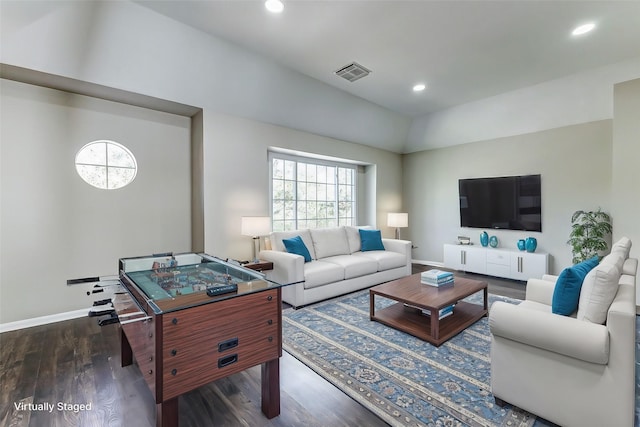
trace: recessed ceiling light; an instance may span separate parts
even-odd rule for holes
[[[265,2],[265,6],[267,10],[273,13],[280,13],[282,12],[284,8],[284,4],[279,0],[266,0]]]
[[[426,85],[421,83],[413,86],[413,90],[414,92],[418,92],[422,91],[426,89]]]
[[[572,35],[575,36],[582,35],[591,31],[595,28],[595,23],[591,22],[579,26],[575,28],[572,32]]]

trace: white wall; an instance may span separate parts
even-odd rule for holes
[[[501,247],[516,248],[516,240],[529,236],[537,237],[538,251],[552,254],[551,272],[556,273],[571,263],[571,249],[566,243],[570,230],[570,216],[577,209],[591,210],[599,207],[608,212],[611,208],[611,119],[516,136],[426,151],[405,155],[403,162],[403,181],[404,199],[411,219],[408,234],[418,248],[414,250],[414,259],[443,262],[443,243],[455,243],[458,235],[470,236],[477,245],[481,229],[461,228],[459,218],[458,179],[463,178],[533,174],[541,174],[542,196],[542,233],[501,230],[486,230],[499,238]]]
[[[97,2],[56,1],[32,3],[3,2],[1,15],[2,63],[197,107],[203,109],[197,124],[202,127],[204,250],[222,257],[247,258],[251,250],[250,241],[239,234],[241,215],[266,215],[268,208],[267,146],[275,146],[357,160],[370,164],[378,177],[367,174],[376,193],[365,200],[366,205],[377,204],[375,210],[367,216],[372,219],[386,217],[387,210],[398,210],[401,199],[401,155],[347,141],[364,141],[382,146],[387,144],[400,150],[406,136],[409,119],[286,68],[258,55],[179,23],[131,2]],[[51,312],[71,309],[69,304],[58,301],[51,307],[38,306],[23,312],[22,317],[42,316]],[[150,249],[141,245],[118,251],[117,256],[147,254]],[[182,205],[180,200],[159,198],[158,206],[171,211]],[[157,233],[148,232],[137,239],[151,246]],[[64,272],[57,280],[77,277],[81,272]],[[164,250],[181,250],[184,245],[177,242]],[[98,274],[100,269],[86,266],[87,274]],[[14,177],[15,171],[2,170],[4,176]],[[257,119],[286,126],[266,125]],[[2,208],[6,210],[7,202],[3,192]],[[192,229],[182,234],[188,241]],[[67,256],[67,263],[75,264],[75,260]],[[127,204],[122,202],[109,205],[115,207]],[[147,211],[151,224],[155,217]],[[1,235],[4,241],[6,232],[3,226]],[[189,221],[178,221],[178,228]],[[14,315],[0,321],[12,320]],[[66,294],[55,298],[66,299]]]
[[[613,236],[614,240],[624,236],[629,237],[632,242],[631,257],[640,258],[640,120],[640,78],[631,81],[615,85],[614,90],[613,150],[612,163],[612,204]],[[636,304],[640,306],[640,292],[636,292]]]
[[[88,298],[82,286],[66,286],[67,279],[117,274],[117,258],[169,251],[187,251],[191,250],[190,124],[187,118],[1,79],[0,84],[2,118],[0,154],[1,161],[0,286],[0,324],[89,307],[93,299]],[[114,140],[127,146],[137,158],[138,173],[133,183],[121,189],[109,191],[97,189],[85,183],[76,173],[74,163],[76,153],[84,144],[98,139]]]
[[[512,91],[447,109],[414,119],[411,124],[408,140],[405,149],[405,153],[531,133],[543,130],[614,118],[612,88],[614,84],[640,77],[640,57],[618,63]]]
[[[407,135],[410,119],[287,68],[257,54],[168,18],[140,5],[126,1],[54,1],[47,2],[1,2],[0,27],[2,43],[0,59],[3,63],[63,76],[169,100],[229,114],[263,121],[343,140],[368,143],[378,147],[393,147],[400,153]]]
[[[375,205],[375,213],[369,212],[363,219],[373,219],[386,236],[392,237],[394,231],[386,227],[386,212],[400,210],[402,187],[402,166],[401,155],[369,147],[236,117],[205,111],[204,115],[205,211],[205,252],[217,256],[247,259],[251,254],[251,237],[240,237],[240,217],[269,215],[268,148],[275,147],[353,160],[369,164],[377,171],[376,176],[367,175],[367,193],[364,197],[365,205]]]

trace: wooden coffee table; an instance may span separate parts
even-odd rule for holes
[[[483,317],[488,314],[487,295],[487,282],[463,278],[455,277],[454,284],[437,287],[422,284],[420,273],[392,281],[370,288],[370,319],[410,334],[438,346],[454,336]],[[397,303],[379,310],[375,309],[375,295],[397,301]],[[479,291],[483,291],[484,301],[482,305],[459,301]],[[438,319],[438,310],[455,303],[453,314],[442,319]],[[430,311],[430,316],[423,314],[422,309]]]

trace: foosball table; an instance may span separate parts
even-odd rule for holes
[[[116,293],[113,302],[120,326],[122,366],[130,365],[135,360],[156,402],[156,426],[178,426],[178,397],[182,394],[216,380],[261,364],[262,386],[262,413],[270,419],[280,414],[279,359],[282,354],[282,316],[281,285],[268,280],[260,273],[205,254],[185,254],[124,258],[119,260],[120,281],[124,290]]]

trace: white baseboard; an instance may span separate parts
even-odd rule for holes
[[[412,263],[437,267],[444,267],[444,266],[443,262],[430,261],[426,260],[420,260],[412,259]]]
[[[73,311],[38,317],[0,324],[0,333],[26,328],[48,324],[73,319],[83,317],[88,315],[89,310],[85,308]]]
[[[44,316],[17,321],[1,324],[0,325],[0,333],[26,328],[48,324],[87,316],[89,309],[83,309],[67,312]],[[443,267],[443,263],[432,261],[412,259],[412,263],[437,267]]]

